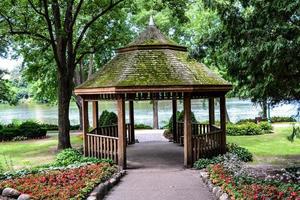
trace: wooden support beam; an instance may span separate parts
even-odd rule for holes
[[[220,127],[222,131],[221,142],[221,151],[222,153],[226,153],[226,103],[225,96],[221,96],[220,99]]]
[[[94,101],[92,102],[93,116],[93,128],[97,128],[98,126],[98,118],[99,114],[98,101]]]
[[[134,122],[134,103],[133,101],[129,101],[129,122],[131,127],[130,130],[130,135],[131,139],[130,137],[131,144],[134,144],[135,142],[135,137]]]
[[[209,99],[209,123],[210,127],[215,124],[215,112],[214,99],[215,98],[211,97]]]
[[[191,168],[193,163],[192,162],[192,141],[191,118],[191,94],[189,93],[185,93],[184,96],[184,166],[188,168]]]
[[[82,118],[83,122],[82,120],[83,128],[83,143],[84,155],[87,156],[88,156],[88,148],[89,148],[88,146],[87,135],[89,128],[88,111],[88,102],[83,100],[82,103]]]
[[[125,99],[124,95],[118,95],[117,100],[118,121],[118,164],[121,169],[126,169],[126,135],[125,116]]]
[[[172,120],[172,130],[173,138],[173,142],[176,142],[178,140],[177,135],[177,121],[176,117],[177,109],[177,101],[178,100],[174,99],[172,101],[172,117],[173,115]]]

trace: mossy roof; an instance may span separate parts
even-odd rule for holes
[[[153,25],[147,27],[145,31],[133,42],[126,46],[124,49],[128,48],[128,51],[119,51],[115,57],[105,65],[88,80],[76,88],[77,89],[105,88],[110,87],[131,87],[144,86],[148,87],[163,86],[169,87],[176,86],[211,86],[229,86],[231,85],[204,65],[189,57],[187,51],[178,50],[169,47],[173,45],[180,47],[180,46],[168,39],[160,33],[160,31]],[[143,49],[129,49],[133,46],[143,46]],[[148,44],[149,49],[146,48]],[[157,46],[158,48],[152,47]]]

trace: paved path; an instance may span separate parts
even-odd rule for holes
[[[214,198],[200,179],[198,171],[185,169],[183,167],[183,148],[175,144],[165,141],[165,139],[161,139],[161,133],[155,132],[156,136],[149,136],[153,141],[145,141],[128,146],[127,151],[128,166],[127,175],[122,178],[121,182],[110,191],[105,200],[209,200]],[[147,134],[143,135],[143,133],[136,133],[136,138],[140,140],[147,138]]]

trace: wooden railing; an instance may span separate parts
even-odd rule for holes
[[[201,135],[207,133],[211,131],[209,124],[206,124],[192,123],[192,135]],[[183,145],[184,126],[184,123],[182,122],[177,122],[176,133],[176,141],[173,142],[178,143],[182,145]]]
[[[221,153],[222,147],[221,148],[222,131],[220,130],[216,130],[218,131],[214,131],[201,135],[193,135],[192,138],[192,146],[193,162],[197,161],[200,158],[208,158],[214,156],[215,156]]]
[[[91,134],[101,135],[114,137],[118,137],[118,126],[116,125],[111,125],[107,126],[103,126],[96,128],[89,132]],[[126,124],[126,132],[127,144],[134,144],[135,141],[132,141],[131,132],[131,128],[133,127],[129,124]]]
[[[206,124],[192,123],[192,146],[193,158],[193,162],[201,158],[209,157],[217,155],[221,153],[222,151],[222,132],[218,126]],[[176,135],[177,140],[173,142],[175,142],[181,144],[179,145],[184,145],[184,123],[180,122],[177,123]]]
[[[99,135],[89,133],[88,135],[87,133],[87,141],[88,145],[87,154],[89,157],[93,157],[106,159],[110,159],[117,163],[118,159],[118,138],[109,136]]]

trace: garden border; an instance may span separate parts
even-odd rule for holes
[[[202,169],[201,171],[200,169],[200,177],[201,177],[204,184],[206,184],[210,192],[211,192],[215,195],[216,199],[221,200],[230,200],[230,198],[228,194],[226,192],[222,191],[221,187],[215,185],[211,182],[209,178],[209,174],[206,169]]]
[[[111,189],[117,184],[119,183],[121,179],[126,173],[126,171],[124,170],[122,170],[120,171],[112,176],[112,177],[103,183],[101,183],[93,189],[93,190],[86,199],[87,200],[102,200],[108,192]]]

